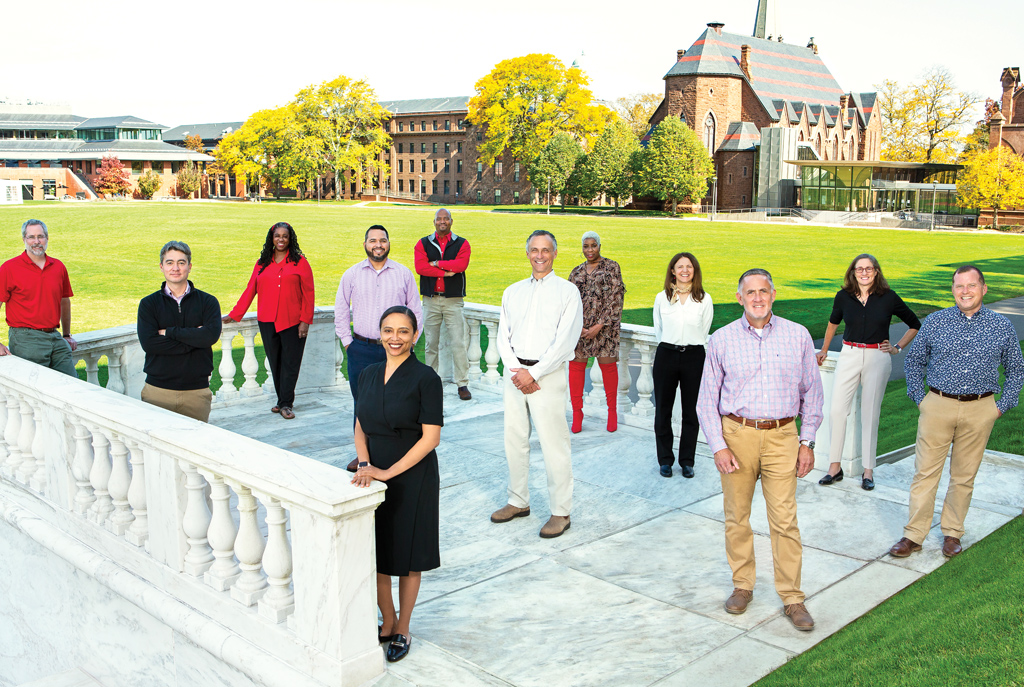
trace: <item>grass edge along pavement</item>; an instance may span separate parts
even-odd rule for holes
[[[755,687],[850,687],[991,686],[1024,687],[1024,598],[1019,591],[1024,588],[1024,517],[1018,516],[963,552],[810,649],[794,657],[755,683]],[[809,601],[812,613],[828,613],[828,608],[814,609],[814,598]]]

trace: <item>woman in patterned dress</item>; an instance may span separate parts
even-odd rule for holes
[[[584,326],[575,351],[575,359],[569,363],[569,381],[570,397],[573,411],[572,432],[577,434],[582,428],[584,383],[588,358],[596,358],[602,374],[608,410],[607,431],[614,432],[617,428],[618,358],[620,329],[625,289],[618,263],[600,255],[600,237],[596,232],[588,231],[582,236],[582,251],[586,261],[575,268],[568,279],[580,290],[584,313]]]

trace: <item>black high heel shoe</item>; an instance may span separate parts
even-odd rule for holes
[[[393,663],[403,659],[409,652],[411,642],[411,638],[401,634],[395,634],[386,652],[386,660]]]
[[[827,474],[818,481],[819,485],[830,485],[842,481],[844,477],[844,473],[841,467],[839,471],[835,476]]]

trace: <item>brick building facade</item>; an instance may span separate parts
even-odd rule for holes
[[[993,149],[1000,146],[1004,146],[1018,155],[1024,156],[1024,89],[1021,85],[1020,67],[1008,67],[1003,69],[1000,79],[1002,91],[1000,101],[1000,110],[991,117],[989,133],[989,148]],[[1024,224],[1024,207],[1011,210],[1003,210],[999,212],[1001,224]],[[994,212],[990,209],[981,209],[978,223],[984,225],[992,224],[994,220]]]

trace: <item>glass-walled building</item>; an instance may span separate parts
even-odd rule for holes
[[[958,202],[956,191],[956,176],[962,165],[931,163],[861,161],[830,163],[818,160],[788,161],[800,168],[800,176],[796,183],[796,206],[809,210],[822,210],[846,212],[899,212],[961,214],[977,214],[977,210],[963,207]]]

